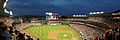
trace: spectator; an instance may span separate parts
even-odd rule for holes
[[[2,32],[0,32],[0,40],[12,40],[12,37],[7,28],[8,27],[2,27]]]
[[[32,37],[30,40],[34,40]]]
[[[15,32],[16,36],[18,33],[18,31],[16,29]]]
[[[25,34],[19,33],[18,38],[16,39],[21,40],[25,40],[24,35]]]
[[[9,32],[12,36],[13,30],[13,28],[11,27],[8,28],[10,29]]]
[[[32,37],[28,36],[28,40],[31,40],[31,38]]]
[[[36,39],[39,40],[39,39],[40,38]]]

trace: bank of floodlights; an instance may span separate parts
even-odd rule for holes
[[[105,12],[91,12],[88,14],[103,14]]]
[[[86,17],[86,15],[73,15],[73,17]]]

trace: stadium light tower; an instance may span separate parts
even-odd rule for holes
[[[11,17],[13,14],[13,12],[11,10],[10,13]]]
[[[81,17],[81,15],[78,16]]]
[[[9,17],[12,18],[13,18],[13,12],[11,11],[9,11]]]
[[[73,15],[74,18],[76,15]]]
[[[99,13],[105,13],[103,11]]]
[[[8,0],[5,0],[4,5],[3,3],[3,8],[5,8],[7,4]]]
[[[93,14],[96,14],[96,12],[93,12]]]
[[[76,17],[79,17],[79,15],[76,15]]]
[[[91,11],[90,14],[93,14]]]
[[[100,12],[96,12],[96,14],[100,14]]]
[[[6,13],[8,13],[10,12],[6,10],[8,9],[4,9],[5,14]]]

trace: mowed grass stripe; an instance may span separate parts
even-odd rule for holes
[[[41,36],[43,36],[44,39],[48,39],[46,38],[47,34],[46,32],[48,31],[44,31],[47,29],[43,27],[40,28],[42,29]]]
[[[65,31],[70,30],[71,30],[70,34],[68,31],[69,35],[73,35],[71,36],[78,39],[76,40],[80,40],[80,38],[76,31],[72,28],[68,27],[68,25],[53,26],[43,25],[44,26],[31,27],[27,29],[25,29],[26,32],[30,32],[30,36],[31,35],[37,39],[38,38],[40,38],[40,40],[56,40],[54,39],[49,39],[48,36],[49,33],[58,31],[59,32]],[[56,39],[59,40],[71,40],[69,39]],[[61,30],[62,30],[63,31],[61,31]],[[57,36],[58,36],[58,35],[57,34]]]

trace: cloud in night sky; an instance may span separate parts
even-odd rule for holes
[[[9,0],[7,7],[7,8],[12,10],[14,13],[14,15],[45,15],[45,12],[48,11],[57,12],[61,14],[62,15],[70,15],[68,16],[75,14],[89,14],[89,12],[94,11],[99,11],[110,12],[115,11],[120,9],[120,4],[119,6],[120,2],[119,3],[120,0]]]

